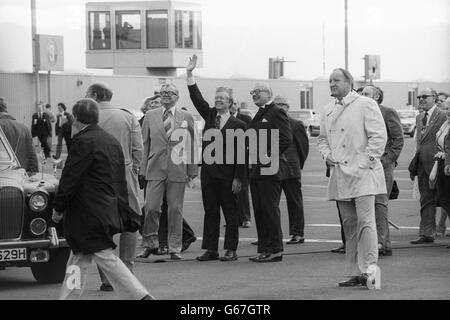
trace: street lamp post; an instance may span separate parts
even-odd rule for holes
[[[348,0],[344,0],[345,4],[345,69],[348,70]]]
[[[39,104],[40,98],[40,86],[39,71],[37,67],[37,53],[38,55],[37,48],[36,26],[36,0],[31,0],[31,11],[32,43],[32,48],[33,70],[34,75],[35,73],[36,89],[36,106],[38,102]]]

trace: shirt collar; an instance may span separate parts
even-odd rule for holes
[[[434,106],[427,111],[426,111],[428,115],[429,119],[433,113],[434,112],[436,108],[436,103]]]
[[[174,106],[169,109],[173,117],[175,115],[176,107],[177,106]],[[166,109],[163,105],[162,109],[162,113],[163,115]]]
[[[355,100],[358,97],[358,93],[355,91],[351,90],[346,96],[342,98],[342,105],[344,105],[344,106],[350,103]],[[335,104],[339,104],[339,101],[336,97],[335,102]]]
[[[269,100],[271,101],[269,101],[265,104],[266,105],[259,107],[263,109],[267,107],[273,103],[273,100]]]

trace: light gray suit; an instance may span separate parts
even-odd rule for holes
[[[158,234],[160,210],[164,194],[166,192],[168,207],[168,241],[169,253],[180,253],[182,245],[182,215],[186,178],[198,175],[198,166],[193,162],[194,146],[194,119],[190,114],[175,107],[175,113],[172,121],[173,129],[169,137],[164,128],[163,119],[164,107],[146,112],[142,128],[144,151],[143,160],[141,164],[141,171],[148,181],[146,193],[145,207],[146,217],[142,233],[143,237],[142,247],[154,249],[159,247]],[[180,135],[184,136],[181,141]]]
[[[116,138],[121,145],[125,161],[128,198],[130,207],[139,215],[141,212],[138,195],[139,186],[137,173],[141,164],[143,147],[141,130],[137,119],[130,111],[112,106],[109,102],[100,102],[99,126]],[[131,269],[136,255],[137,237],[137,232],[133,233],[124,233],[120,235],[119,256],[122,261]],[[104,284],[108,282],[101,272],[100,275]]]
[[[420,194],[420,201],[421,207],[420,211],[421,217],[419,232],[419,236],[434,237],[436,229],[436,223],[435,219],[436,211],[436,191],[429,188],[429,176],[434,163],[434,156],[437,152],[436,139],[436,134],[439,129],[446,120],[445,114],[437,106],[432,114],[428,115],[430,119],[426,127],[423,126],[422,121],[424,117],[424,113],[419,114],[416,119],[417,129],[416,141],[417,139],[416,153],[409,167],[410,174],[414,176],[417,175]]]

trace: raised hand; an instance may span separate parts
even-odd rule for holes
[[[191,72],[195,69],[197,62],[197,56],[194,54],[190,59],[189,57],[189,62],[186,68],[187,72]]]

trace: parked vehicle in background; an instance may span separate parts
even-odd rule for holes
[[[416,110],[412,110],[406,109],[405,110],[399,109],[401,110],[397,110],[402,126],[404,134],[411,136],[409,137],[414,137],[416,129],[416,116],[420,113]]]
[[[309,136],[318,136],[320,133],[320,115],[313,110],[311,109],[302,109],[304,110],[289,111],[288,113],[291,117],[295,119],[300,120],[303,122],[308,135]]]
[[[65,276],[66,264],[71,250],[63,237],[62,225],[54,225],[52,221],[52,204],[59,182],[53,175],[40,173],[30,177],[21,166],[3,132],[0,127],[0,270],[10,267],[30,267],[33,275],[39,283],[55,283],[63,281]]]

